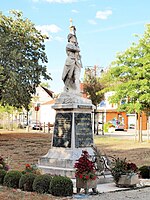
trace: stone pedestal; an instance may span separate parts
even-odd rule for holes
[[[47,154],[39,159],[38,166],[43,172],[43,173],[47,173],[60,175],[67,176],[71,178],[75,178],[75,173],[74,164],[79,157],[81,156],[82,150],[86,149],[90,155],[94,155],[92,147],[90,146],[94,143],[93,139],[92,124],[92,114],[93,106],[90,100],[83,98],[79,95],[71,93],[64,92],[60,96],[56,101],[55,105],[53,107],[56,111],[55,123],[54,127],[54,131],[52,139],[52,144]]]

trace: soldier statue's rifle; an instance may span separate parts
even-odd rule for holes
[[[71,18],[70,20],[70,33],[74,35],[76,39],[76,44],[75,42],[76,47],[78,47],[79,49],[79,47],[76,34],[76,29],[74,25],[73,27],[73,22]],[[78,59],[80,62],[81,67],[83,67],[81,59],[81,56],[78,52]]]

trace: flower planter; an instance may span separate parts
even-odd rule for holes
[[[76,181],[77,193],[79,193],[82,187],[85,191],[85,194],[87,194],[89,189],[92,188],[93,192],[97,193],[96,192],[97,182],[96,178],[95,180],[89,179],[90,180],[85,180],[78,178],[76,178]]]
[[[135,173],[131,174],[121,175],[121,178],[120,176],[119,180],[116,185],[119,187],[135,187],[139,182],[138,174]]]

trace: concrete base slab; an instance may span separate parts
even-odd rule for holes
[[[98,193],[102,193],[122,191],[128,190],[131,188],[124,187],[126,188],[121,188],[117,187],[115,183],[114,182],[110,182],[110,183],[97,184],[97,189]],[[138,188],[147,187],[145,186],[150,186],[150,179],[140,179],[139,183],[140,181],[139,185],[138,183],[136,187]],[[74,194],[76,195],[77,194],[76,187],[76,179],[72,179],[74,187]],[[82,197],[86,196],[86,198],[91,195],[86,194],[84,194],[84,190],[83,188],[80,192],[80,194],[83,194],[82,196],[84,196]],[[89,194],[92,192],[92,189],[89,189]],[[74,197],[75,199],[75,195]]]

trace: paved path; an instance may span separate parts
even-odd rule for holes
[[[115,183],[111,182],[112,183],[99,184],[97,185],[97,189],[99,193],[100,194],[94,195],[92,195],[92,190],[89,190],[89,194],[84,194],[84,190],[82,188],[81,194],[76,194],[73,196],[73,200],[77,200],[81,199],[86,200],[150,200],[150,179],[140,179],[140,182],[135,189],[125,188],[120,188],[116,187]]]
[[[146,187],[144,188],[137,189],[122,191],[110,192],[98,194],[99,195],[84,195],[84,194],[80,196],[81,195],[75,195],[73,199],[76,200],[82,199],[85,200],[150,200],[150,187]]]
[[[89,200],[150,200],[150,187],[148,187],[139,189],[125,191],[111,192],[104,193],[97,195],[91,195],[87,197],[88,196],[83,196],[75,198],[76,200],[80,199]]]

